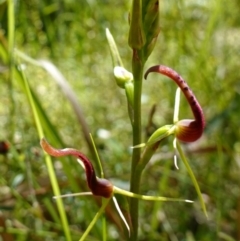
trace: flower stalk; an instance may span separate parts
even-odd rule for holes
[[[155,14],[151,14],[153,0],[132,0],[132,7],[130,15],[130,24],[129,37],[128,41],[129,45],[132,49],[132,69],[134,84],[134,97],[132,115],[130,118],[132,122],[133,138],[133,146],[140,145],[142,138],[141,133],[142,129],[141,118],[141,103],[142,87],[143,71],[144,65],[148,57],[152,51],[154,47],[154,39],[156,40],[158,33],[156,33],[156,26],[152,25],[153,24],[147,26],[146,22],[151,23],[157,20],[157,24],[159,19],[155,20],[159,10],[158,5],[154,7]],[[142,149],[138,148],[133,149],[131,168],[130,191],[135,193],[139,193],[140,189],[141,176],[143,170],[137,168],[139,162],[141,158],[141,150]],[[132,229],[130,240],[133,241],[137,240],[138,232],[138,200],[130,199],[130,213],[132,224],[133,231]],[[158,4],[158,0],[156,1]]]

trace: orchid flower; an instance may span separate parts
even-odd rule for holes
[[[178,88],[175,99],[174,122],[173,124],[163,126],[156,130],[150,137],[146,143],[140,144],[134,147],[135,148],[146,146],[144,150],[140,160],[138,164],[138,169],[144,169],[146,165],[149,161],[151,157],[155,152],[161,141],[165,138],[171,135],[175,135],[175,138],[173,142],[174,148],[177,149],[180,156],[185,165],[190,176],[192,180],[199,198],[202,208],[206,216],[207,216],[206,208],[197,181],[185,156],[178,141],[179,140],[185,142],[193,142],[199,139],[202,135],[205,126],[205,122],[203,112],[201,107],[198,101],[186,82],[177,72],[170,68],[166,66],[161,65],[157,65],[148,69],[144,76],[146,80],[149,73],[154,72],[162,74],[169,77],[176,83],[183,93],[188,102],[190,106],[195,119],[188,119],[178,120],[178,115],[180,96],[180,92]],[[178,169],[176,158],[176,155],[174,155],[174,160],[176,168]]]
[[[114,203],[117,210],[119,214],[127,228],[130,236],[130,228],[121,211],[118,204],[116,199],[114,196],[115,193],[124,195],[132,198],[136,198],[144,200],[153,201],[181,201],[191,203],[193,202],[191,200],[170,198],[157,196],[157,197],[153,196],[149,196],[137,194],[121,189],[115,186],[108,180],[103,178],[99,178],[96,176],[94,168],[91,162],[84,154],[77,150],[72,148],[58,149],[53,147],[43,138],[40,143],[45,152],[52,156],[57,157],[67,156],[70,155],[76,157],[83,164],[86,175],[87,183],[92,195],[101,197],[106,198],[102,206],[90,225],[88,229],[85,232],[80,240],[84,240],[87,235],[92,227],[106,207],[109,201],[113,198]],[[69,196],[70,195],[61,195],[54,198]],[[73,196],[82,195],[81,193],[77,194],[73,194]],[[82,193],[85,194],[90,194],[88,193]]]
[[[70,148],[60,149],[53,148],[45,139],[42,139],[40,143],[42,147],[49,155],[57,157],[72,155],[78,159],[80,159],[84,166],[86,174],[87,182],[88,186],[91,191],[93,195],[102,197],[107,198],[111,197],[113,190],[113,185],[107,180],[103,178],[100,178],[96,177],[95,171],[92,164],[88,158],[80,152],[78,150]]]
[[[154,72],[162,74],[169,77],[170,78],[175,82],[182,91],[186,98],[190,106],[195,119],[194,120],[190,119],[185,119],[178,121],[175,123],[174,134],[175,134],[177,139],[181,141],[188,142],[193,142],[199,139],[201,136],[203,132],[205,126],[205,122],[203,112],[201,107],[193,92],[191,90],[186,82],[177,72],[170,68],[166,66],[162,65],[157,65],[148,69],[144,76],[146,80],[149,73]]]

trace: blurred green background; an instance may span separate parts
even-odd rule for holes
[[[193,205],[182,203],[164,203],[140,202],[140,223],[139,240],[183,241],[214,240],[240,240],[240,131],[239,127],[240,107],[240,4],[238,0],[229,1],[217,0],[201,1],[195,0],[161,0],[160,5],[161,30],[155,49],[146,64],[146,68],[154,64],[162,64],[172,67],[185,78],[196,95],[204,110],[207,124],[203,137],[195,143],[184,145],[184,149],[201,188],[210,218],[207,220],[200,207],[194,187],[182,163],[178,160],[180,170],[176,170],[173,163],[174,152],[171,138],[163,144],[147,167],[142,178],[142,194],[187,198],[196,201]],[[128,46],[128,15],[131,1],[85,0],[76,1],[70,0],[30,0],[28,1],[15,1],[15,48],[36,60],[41,59],[47,60],[56,65],[75,92],[87,123],[96,143],[106,176],[120,187],[128,188],[130,175],[131,139],[131,126],[128,117],[125,94],[115,83],[110,53],[105,35],[105,29],[109,28],[116,42],[125,67],[131,71],[131,50]],[[0,62],[0,138],[1,142],[0,169],[0,237],[4,240],[65,240],[63,231],[58,218],[52,191],[31,109],[26,96],[17,80],[9,80],[9,70],[4,59],[2,50]],[[16,57],[17,63],[22,65],[29,82],[51,124],[52,131],[45,135],[50,140],[57,136],[57,147],[75,147],[91,157],[90,151],[83,136],[81,126],[72,107],[53,77],[42,68]],[[172,123],[173,109],[176,86],[166,78],[152,75],[143,84],[142,112],[144,136],[152,106],[156,104],[156,111],[152,120],[157,127]],[[98,210],[98,201],[91,197],[63,198],[73,240],[78,240]],[[67,171],[72,177],[71,182],[61,161],[53,159],[62,194],[86,190],[84,172],[75,160],[64,160],[68,167]],[[123,225],[111,206],[107,212],[108,222],[108,240],[124,240]],[[8,28],[7,1],[1,0],[0,5],[0,39],[1,49],[8,49]],[[93,229],[87,240],[101,240],[101,219]],[[184,98],[181,99],[180,118],[191,118],[191,112]],[[6,147],[4,143],[9,145],[9,150],[5,153]]]

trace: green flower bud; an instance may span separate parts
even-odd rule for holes
[[[146,5],[144,9],[143,8],[144,14],[143,20],[144,30],[147,38],[147,34],[148,32],[154,24],[153,24],[158,17],[159,15],[159,0],[150,0],[149,2],[148,0],[147,7]]]
[[[117,67],[114,67],[114,76],[116,80],[117,84],[120,88],[125,88],[125,84],[129,82],[132,82],[133,78],[133,77],[132,73],[128,71],[124,68],[119,66],[115,66]]]
[[[144,48],[144,57],[146,61],[148,57],[149,57],[152,52],[154,48],[160,31],[159,18],[159,14],[158,14],[155,20],[149,29],[147,36],[147,40],[145,45]]]
[[[127,82],[125,85],[126,96],[127,96],[128,101],[133,108],[134,96],[134,86],[133,82]]]
[[[131,80],[131,82],[127,82],[125,85],[125,90],[127,98],[128,104],[128,111],[131,122],[133,123],[134,117],[134,108],[133,110],[134,102],[134,84]]]
[[[144,48],[144,59],[147,60],[147,59],[151,53],[154,47],[158,36],[160,31],[159,14],[159,0],[145,0],[144,5],[145,6],[143,10],[143,25],[146,38],[146,42]]]
[[[128,41],[129,45],[132,49],[140,50],[144,45],[146,41],[146,39],[145,34],[143,29],[142,12],[142,0],[133,0],[132,3],[132,8],[130,16],[130,24],[129,37]]]

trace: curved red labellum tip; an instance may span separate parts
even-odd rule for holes
[[[111,182],[105,179],[97,178],[95,172],[94,168],[90,160],[83,154],[77,150],[75,149],[69,148],[61,149],[57,149],[53,147],[44,139],[43,138],[40,142],[40,143],[45,152],[46,152],[50,155],[56,157],[66,156],[70,155],[76,157],[76,158],[81,160],[85,168],[85,171],[88,185],[93,194],[97,196],[101,196],[107,198],[111,197],[113,190],[113,186]]]
[[[201,137],[202,134],[205,126],[205,122],[203,112],[201,107],[199,103],[194,94],[186,82],[177,72],[170,68],[166,66],[161,65],[157,65],[148,69],[145,74],[144,77],[146,79],[149,73],[154,72],[167,76],[173,80],[176,83],[183,93],[189,104],[191,108],[193,114],[195,118],[195,120],[183,120],[178,122],[177,125],[177,137],[181,140],[187,142],[191,142],[196,140]]]

